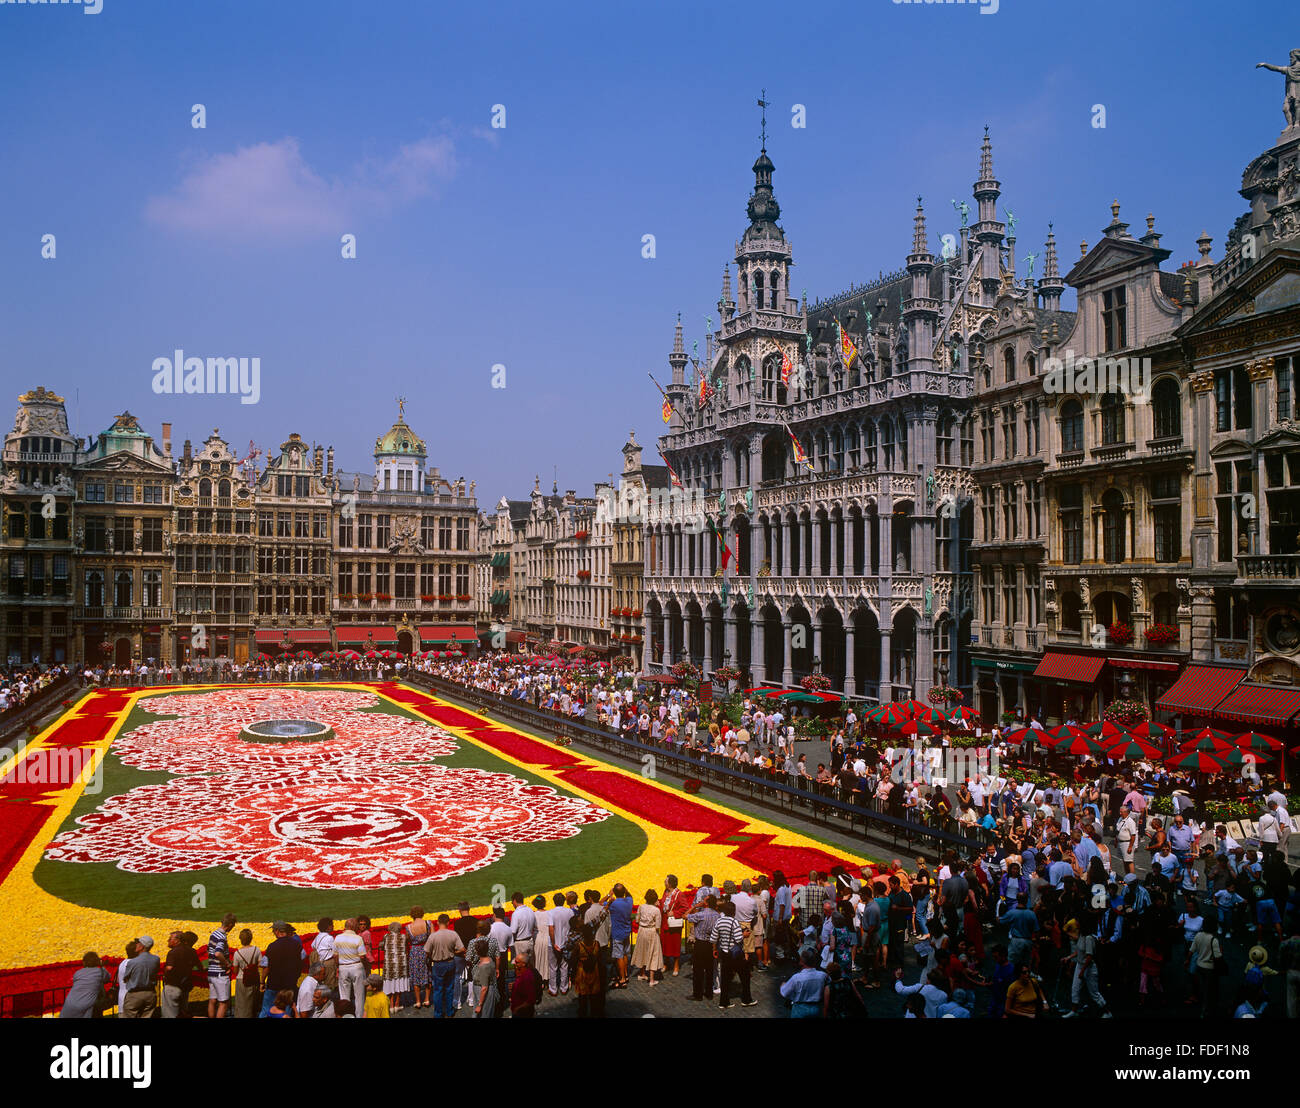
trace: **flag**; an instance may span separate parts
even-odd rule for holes
[[[706,377],[701,377],[699,383],[698,407],[703,408],[709,401],[712,390]]]
[[[840,332],[840,340],[842,360],[845,369],[851,368],[852,363],[858,356],[857,349],[852,341],[841,325],[839,328]]]
[[[796,465],[803,465],[811,471],[815,469],[814,463],[808,457],[797,437],[791,429],[787,427],[787,432],[791,440]]]
[[[671,487],[678,488],[683,488],[683,485],[679,477],[673,468],[669,464],[665,463],[667,469],[670,475]]]
[[[710,528],[722,546],[722,555],[720,563],[721,570],[724,577],[729,563],[732,557],[732,552],[726,542],[725,535],[715,519],[706,515],[706,519]]]
[[[782,349],[781,379],[782,385],[788,388],[794,367],[790,360],[787,352]]]
[[[666,424],[670,423],[673,411],[673,407],[670,401],[666,397],[663,402],[662,413],[663,422]]]

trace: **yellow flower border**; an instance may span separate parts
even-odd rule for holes
[[[91,948],[103,955],[118,955],[129,938],[150,933],[161,949],[164,937],[173,930],[193,930],[205,940],[216,919],[149,918],[75,905],[51,894],[34,882],[34,870],[50,839],[64,823],[81,794],[85,782],[65,786],[41,832],[16,863],[0,888],[0,969],[21,968],[76,959]],[[719,880],[751,876],[730,855],[736,843],[700,843],[701,832],[676,832],[649,825],[604,797],[566,781],[559,772],[516,759],[469,734],[465,729],[447,724],[369,684],[329,682],[328,687],[372,692],[399,709],[414,713],[496,757],[542,779],[562,793],[578,796],[641,826],[648,834],[648,846],[636,859],[587,882],[604,890],[623,882],[639,902],[646,888],[661,889],[665,873],[677,873],[685,886],[707,872]],[[827,843],[710,801],[708,806],[742,822],[737,834],[770,835],[775,846],[827,850],[859,865],[870,860]],[[95,762],[86,767],[83,778],[93,773],[139,700],[168,693],[208,691],[242,686],[215,684],[145,689],[131,693],[101,741],[82,748],[95,752]],[[586,768],[615,773],[680,797],[679,790],[566,747],[563,751]],[[62,723],[96,700],[92,693],[24,745],[19,759],[39,748],[58,745],[51,741]],[[428,692],[429,697],[478,720],[483,724],[547,744],[545,738],[475,713]],[[258,943],[269,941],[270,921],[241,921],[240,926],[250,926]],[[475,915],[490,912],[492,889],[488,888],[485,903],[474,906]],[[300,931],[314,931],[315,921],[293,921]],[[284,687],[321,688],[321,684],[284,682]],[[560,889],[526,890],[529,898],[541,891],[548,899]],[[439,905],[430,914],[452,909],[455,905]],[[374,926],[383,928],[390,920],[375,919]],[[341,903],[349,895],[338,892]]]

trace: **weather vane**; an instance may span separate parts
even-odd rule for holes
[[[761,90],[762,95],[757,102],[761,109],[761,140],[762,148],[765,152],[766,142],[766,107],[770,105],[766,98],[766,91],[765,88]]]

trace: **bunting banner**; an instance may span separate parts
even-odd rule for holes
[[[670,476],[671,487],[678,488],[682,488],[684,487],[678,475],[670,464],[664,462]]]
[[[843,327],[839,325],[842,361],[845,369],[850,368],[853,362],[858,356],[858,352],[854,344]]]
[[[702,408],[707,405],[711,397],[713,391],[708,382],[707,377],[702,376],[699,381],[698,402],[698,407]]]
[[[732,552],[726,541],[725,535],[718,523],[714,518],[706,514],[705,518],[710,529],[722,546],[722,556],[720,562],[720,568],[724,579],[730,561],[732,557]]]

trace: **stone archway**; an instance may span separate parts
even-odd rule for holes
[[[399,652],[405,655],[409,655],[415,652],[414,640],[411,630],[403,629],[398,632],[397,640]]]
[[[122,668],[129,666],[132,660],[132,644],[129,637],[121,636],[116,639],[114,650],[114,663],[117,667]]]

